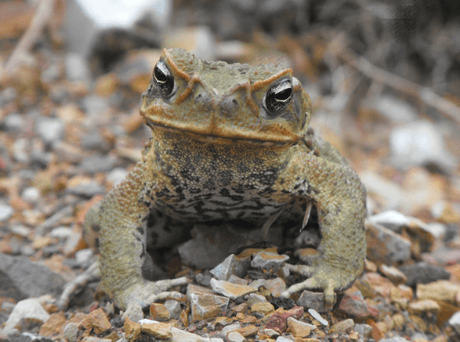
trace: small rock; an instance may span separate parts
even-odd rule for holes
[[[442,267],[431,265],[424,262],[420,262],[413,265],[405,265],[398,268],[407,276],[406,286],[414,287],[418,284],[425,284],[434,282],[438,280],[450,278],[450,273],[448,272]]]
[[[309,336],[312,330],[316,329],[315,325],[299,321],[291,317],[290,316],[287,320],[288,328],[289,326],[290,330],[294,337],[298,338],[302,338],[307,337]]]
[[[442,134],[434,124],[426,120],[413,122],[401,127],[396,128],[391,132],[389,142],[390,146],[392,163],[397,167],[402,169],[406,169],[411,166],[420,166],[435,165],[442,170],[448,173],[456,167],[457,163],[456,159],[445,148],[444,140]]]
[[[406,319],[404,315],[400,313],[396,313],[396,314],[392,316],[392,320],[394,325],[394,329],[399,330],[403,329],[406,323]]]
[[[34,187],[28,187],[24,189],[22,193],[22,199],[27,202],[31,204],[33,204],[37,203],[41,196],[40,197],[40,192],[38,188]]]
[[[172,327],[171,330],[172,335],[172,339],[171,342],[224,342],[222,339],[218,338],[207,338],[209,337],[204,338],[198,335],[187,332],[177,328]]]
[[[87,336],[82,339],[81,342],[114,342],[111,339],[101,338],[96,337],[92,336]]]
[[[404,284],[407,282],[407,278],[405,274],[396,268],[392,266],[388,266],[384,264],[381,264],[379,268],[379,269],[383,275],[384,275],[392,281],[395,285]]]
[[[448,321],[450,325],[456,327],[458,329],[460,329],[460,311],[458,311],[450,317]]]
[[[309,290],[304,290],[299,298],[296,303],[298,306],[302,306],[306,309],[312,308],[318,312],[322,312],[323,313],[329,311],[329,309],[325,306],[324,299],[324,295],[323,293],[308,291]]]
[[[359,333],[361,337],[366,339],[370,337],[372,333],[372,328],[370,325],[366,324],[355,324],[354,330]]]
[[[386,298],[390,298],[391,289],[396,287],[389,279],[383,277],[377,273],[365,273],[361,279],[362,283],[366,285],[370,289],[379,295]]]
[[[172,334],[171,330],[172,326],[172,324],[155,322],[152,321],[151,323],[143,323],[142,326],[142,332],[146,333],[160,339],[171,339],[173,335]]]
[[[31,261],[27,257],[11,256],[0,253],[0,277],[3,281],[0,281],[0,292],[3,296],[12,298],[19,300],[29,297],[38,297],[45,294],[50,294],[57,297],[62,291],[65,282],[59,274],[54,272],[46,266],[40,263]]]
[[[379,342],[411,342],[401,337],[397,336],[395,337],[394,337],[386,339],[380,339]]]
[[[87,330],[94,329],[95,333],[99,334],[111,328],[111,324],[108,320],[106,315],[102,308],[92,311],[82,322],[81,320],[81,325]]]
[[[66,192],[71,195],[83,196],[84,197],[90,198],[97,195],[104,194],[106,189],[102,186],[94,182],[90,182],[88,183],[83,183],[66,189]]]
[[[231,275],[227,280],[229,282],[234,284],[243,285],[248,285],[249,280],[243,279],[235,275]]]
[[[36,123],[35,127],[35,131],[38,136],[47,144],[51,144],[58,141],[62,139],[64,135],[65,127],[63,123],[60,118],[42,117]]]
[[[409,313],[420,316],[423,315],[429,316],[431,318],[435,321],[441,309],[439,305],[436,301],[427,299],[429,300],[420,300],[413,302],[409,303]]]
[[[331,326],[328,333],[331,334],[340,333],[344,333],[348,330],[354,327],[354,321],[351,319],[347,319],[345,320],[341,321]]]
[[[121,168],[113,168],[115,169],[111,170],[107,176],[107,179],[112,182],[113,186],[115,186],[122,182],[126,177],[128,173],[125,169]]]
[[[35,327],[41,325],[48,320],[50,316],[42,306],[37,299],[26,299],[18,302],[9,316],[4,326],[4,330],[7,331],[14,329],[18,329],[20,331],[24,331],[31,330]]]
[[[87,157],[79,164],[83,171],[90,173],[107,172],[113,169],[116,159],[110,155],[105,155],[93,154]]]
[[[77,251],[75,254],[75,260],[80,267],[85,268],[89,266],[92,262],[93,252],[93,250],[89,248],[88,248]]]
[[[8,220],[13,214],[14,213],[14,209],[10,206],[5,204],[1,204],[0,202],[0,222],[4,222]]]
[[[445,224],[452,223],[456,223],[460,221],[460,214],[458,210],[453,206],[451,202],[443,201],[439,201],[432,206],[431,211],[431,215],[438,221]]]
[[[328,326],[328,321],[323,318],[322,317],[317,311],[311,308],[309,308],[308,311],[309,314],[316,320],[324,326]]]
[[[237,331],[231,331],[227,336],[228,341],[233,342],[242,342],[246,340],[244,336]]]
[[[141,324],[132,321],[127,317],[126,317],[124,322],[124,326],[125,336],[129,341],[133,341],[139,338],[141,334]]]
[[[228,280],[230,276],[234,275],[239,277],[243,277],[246,275],[247,271],[250,267],[250,262],[249,258],[241,258],[237,257],[233,254],[231,254],[222,262],[210,271],[218,280]]]
[[[258,327],[257,327],[254,325],[249,325],[247,326],[246,326],[237,330],[239,333],[245,337],[251,336],[256,334],[258,331]]]
[[[371,171],[367,171],[360,174],[360,177],[368,192],[368,194],[376,194],[381,201],[382,201],[381,205],[387,210],[401,208],[409,208],[409,204],[405,198],[403,191],[399,185],[392,181],[388,180],[376,173]]]
[[[169,312],[171,318],[174,319],[179,319],[180,317],[181,311],[181,307],[179,302],[175,300],[169,300],[165,301],[164,305]]]
[[[386,264],[392,264],[398,262],[404,262],[410,260],[411,246],[411,242],[390,230],[378,224],[373,224],[367,221],[366,226],[367,255],[370,260],[377,262],[382,262]]]
[[[66,55],[65,61],[65,66],[66,76],[69,81],[74,82],[84,82],[86,83],[90,81],[90,72],[85,58],[80,54],[71,52]]]
[[[402,229],[410,225],[410,219],[401,213],[394,210],[388,210],[372,216],[367,219],[370,223],[376,223],[397,233],[401,233]]]
[[[399,305],[401,310],[406,310],[407,308],[408,303],[413,299],[413,291],[411,287],[404,285],[401,284],[397,286],[399,287],[392,288],[390,291],[390,298],[391,302]]]
[[[225,297],[219,296],[215,294],[210,290],[202,287],[190,284],[187,288],[187,296],[190,301],[191,305],[192,315],[192,321],[198,321],[211,318],[214,318],[222,315],[222,311],[226,309],[228,305],[229,299]]]
[[[233,324],[231,324],[224,327],[221,332],[224,336],[227,335],[228,335],[228,333],[232,331],[236,331],[241,328],[241,326],[240,322],[236,322]]]
[[[262,252],[257,253],[254,258],[251,262],[251,266],[254,268],[267,269],[272,269],[277,270],[290,258],[286,255],[281,255],[274,253],[269,253],[264,251],[260,251]]]
[[[260,313],[266,315],[267,315],[275,311],[274,306],[271,304],[267,302],[257,302],[259,303],[254,303],[251,307],[251,312],[256,313]]]
[[[22,115],[18,113],[10,113],[4,118],[3,123],[8,132],[19,132],[23,129],[24,125],[24,120]]]
[[[271,293],[273,297],[279,297],[285,290],[286,292],[286,284],[283,279],[282,279],[278,277],[274,279],[269,279],[265,280],[264,285],[265,288]]]
[[[445,280],[440,280],[435,282],[427,284],[418,284],[416,288],[416,295],[419,300],[427,299],[431,299],[437,301],[444,301],[451,304],[456,304],[456,300],[457,294],[460,290],[460,286],[449,281]]]
[[[152,303],[150,307],[150,316],[151,316],[153,320],[164,321],[168,321],[170,318],[170,314],[168,310],[164,304],[158,303]]]
[[[379,313],[377,309],[373,307],[368,305],[366,301],[359,297],[358,296],[345,294],[340,303],[338,310],[338,312],[343,314],[356,320],[362,321],[366,321],[368,319],[372,319],[376,320],[379,316]]]
[[[417,120],[417,113],[414,107],[403,101],[395,97],[386,95],[382,95],[377,98],[372,104],[375,110],[376,110],[392,121],[396,123],[405,123]]]
[[[277,309],[279,308],[283,308],[285,310],[289,310],[295,307],[296,306],[296,302],[293,299],[284,297],[274,297],[270,299],[270,303]]]
[[[267,302],[267,300],[264,296],[253,293],[252,292],[249,296],[247,303],[248,307],[250,308],[256,303],[263,303]]]
[[[250,293],[256,292],[256,290],[250,286],[234,284],[223,280],[217,280],[213,278],[211,281],[211,285],[212,289],[216,292],[232,299],[243,296]]]
[[[78,335],[79,331],[79,324],[75,323],[67,323],[65,327],[63,333],[63,337],[69,342],[76,342],[77,340]]]
[[[50,337],[59,334],[62,327],[65,323],[66,319],[65,315],[61,312],[59,313],[53,313],[49,318],[42,326],[39,333],[41,336],[45,336]]]
[[[265,329],[272,329],[279,332],[284,332],[287,328],[287,320],[290,316],[299,320],[303,315],[304,311],[303,307],[296,307],[290,310],[286,311],[281,309],[277,310],[274,314],[272,314],[266,324]]]
[[[279,336],[276,340],[275,342],[292,342],[292,340],[282,336]]]

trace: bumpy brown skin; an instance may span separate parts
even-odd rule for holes
[[[310,99],[290,70],[273,65],[256,66],[203,61],[183,50],[164,50],[161,60],[174,78],[174,90],[168,99],[161,93],[159,83],[153,78],[144,96],[140,113],[152,131],[152,138],[141,160],[121,184],[116,187],[87,214],[85,227],[100,232],[102,286],[113,298],[116,305],[123,309],[135,302],[144,307],[157,300],[180,295],[165,291],[172,286],[187,283],[185,278],[152,282],[143,279],[141,269],[146,257],[146,219],[153,210],[168,215],[175,222],[204,222],[217,219],[230,220],[235,219],[251,221],[261,226],[278,212],[283,211],[278,219],[296,218],[301,225],[308,202],[312,202],[317,208],[322,236],[319,255],[310,266],[290,266],[291,270],[310,278],[289,288],[283,295],[288,296],[303,289],[323,289],[327,305],[335,301],[334,291],[340,291],[350,286],[362,271],[366,250],[364,230],[365,204],[365,190],[358,177],[333,147],[317,138],[308,127],[311,117]],[[267,110],[265,99],[267,91],[281,80],[291,79],[293,92],[288,104],[281,112],[274,115]]]

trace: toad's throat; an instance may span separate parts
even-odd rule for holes
[[[185,134],[209,141],[217,142],[221,141],[225,143],[232,142],[244,142],[262,145],[271,145],[288,147],[296,144],[300,141],[300,137],[295,136],[295,138],[278,136],[276,140],[263,136],[258,136],[254,133],[250,133],[222,132],[222,134],[210,133],[210,129],[188,129],[176,126],[169,125],[154,121],[144,116],[144,121],[149,128],[154,132],[159,130]]]

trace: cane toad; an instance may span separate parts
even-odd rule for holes
[[[124,310],[132,302],[145,307],[155,301],[180,295],[174,292],[166,292],[170,287],[187,283],[185,278],[171,280],[149,281],[143,278],[142,269],[146,256],[147,220],[168,218],[170,222],[187,224],[199,222],[245,220],[261,227],[274,220],[295,219],[300,226],[305,225],[311,206],[316,206],[322,238],[318,255],[311,265],[289,266],[291,270],[309,278],[289,288],[282,296],[288,296],[303,289],[323,289],[327,305],[335,301],[335,292],[348,288],[362,271],[366,252],[364,225],[366,192],[357,175],[332,146],[316,137],[309,127],[311,116],[310,100],[291,70],[274,65],[255,66],[204,61],[181,49],[165,50],[153,71],[153,77],[147,90],[143,95],[140,113],[144,121],[151,129],[152,137],[145,150],[142,158],[122,183],[111,190],[101,202],[91,208],[86,218],[85,227],[100,232],[100,266],[103,289],[112,296],[116,305]]]

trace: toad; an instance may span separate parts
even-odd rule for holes
[[[148,227],[164,221],[166,225],[190,227],[191,223],[243,220],[265,229],[274,221],[295,220],[300,226],[305,226],[312,206],[316,207],[322,240],[318,249],[319,253],[308,265],[288,265],[289,270],[304,276],[305,280],[288,288],[282,295],[287,297],[304,289],[319,289],[324,291],[325,304],[331,305],[335,300],[335,292],[348,288],[362,271],[366,252],[364,221],[366,210],[366,191],[359,178],[335,148],[315,135],[309,125],[312,113],[310,99],[290,69],[271,64],[257,66],[204,61],[181,49],[164,50],[162,56],[154,68],[152,80],[142,98],[140,114],[153,133],[141,159],[123,181],[109,192],[104,199],[90,209],[85,219],[85,229],[99,232],[101,285],[119,308],[125,309],[133,303],[144,308],[156,301],[168,298],[182,298],[178,292],[166,292],[171,287],[189,282],[185,277],[177,279],[152,281],[143,277],[143,265],[148,261],[147,244]],[[153,233],[152,242],[157,248],[161,248],[163,237]]]

